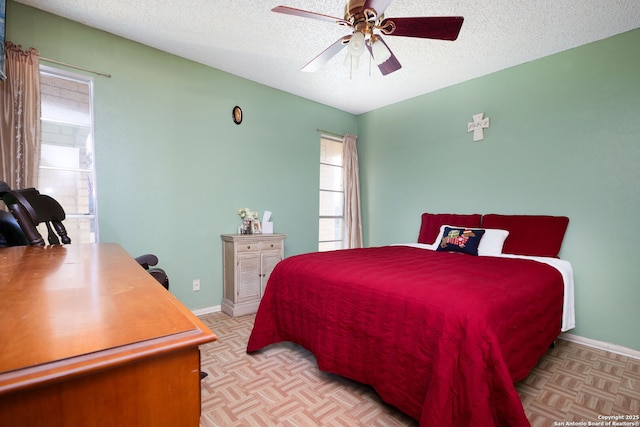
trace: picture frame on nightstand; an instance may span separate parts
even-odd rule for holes
[[[252,235],[253,234],[262,234],[261,224],[259,220],[253,220],[251,226]]]

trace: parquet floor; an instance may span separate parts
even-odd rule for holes
[[[375,426],[379,427],[418,426],[417,422],[384,403],[370,387],[330,374],[318,371],[313,355],[299,346],[289,343],[277,344],[250,356],[245,353],[246,345],[254,320],[254,315],[232,318],[223,313],[212,313],[200,317],[219,337],[218,341],[201,346],[202,370],[209,374],[202,382],[202,408],[201,427],[288,426],[306,427],[319,426]],[[632,416],[640,414],[640,361],[558,339],[558,344],[545,355],[527,378],[516,385],[532,427],[545,427],[571,425],[570,421],[588,423],[600,422],[599,416]],[[631,420],[636,426],[640,426],[640,420]]]

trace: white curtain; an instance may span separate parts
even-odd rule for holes
[[[345,248],[359,248],[363,247],[360,200],[359,177],[359,173],[357,149],[356,145],[357,137],[351,134],[345,134],[343,140],[344,182],[345,204]]]

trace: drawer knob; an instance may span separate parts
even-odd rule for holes
[[[250,249],[252,247],[248,246],[247,245],[247,249]]]

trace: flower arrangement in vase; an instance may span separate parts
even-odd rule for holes
[[[257,211],[253,211],[249,208],[242,208],[237,211],[238,215],[243,219],[243,223],[241,227],[241,234],[252,234],[252,222],[258,219],[259,214]]]

